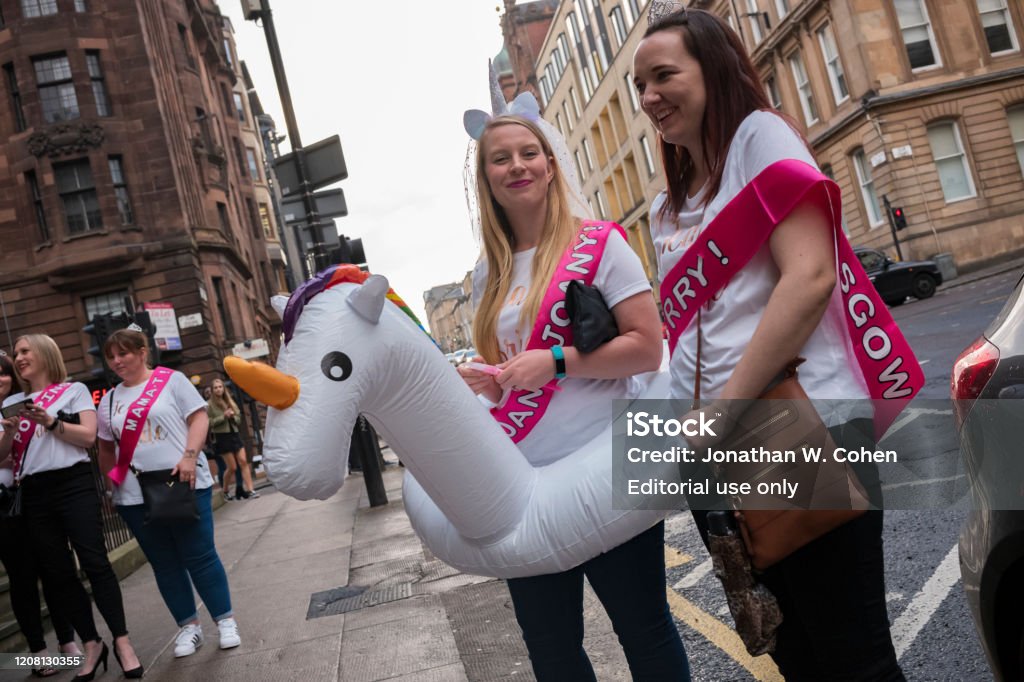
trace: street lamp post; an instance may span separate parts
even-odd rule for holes
[[[269,0],[259,0],[260,10],[249,9],[247,18],[258,17],[262,22],[287,128],[287,135],[294,151],[296,172],[303,204],[313,240],[312,253],[315,269],[319,271],[328,265],[322,229],[311,184],[308,175],[305,156],[296,120],[287,79],[273,21]]]

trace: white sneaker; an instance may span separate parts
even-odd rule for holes
[[[220,649],[227,649],[237,647],[241,644],[237,623],[233,617],[228,617],[217,622],[219,632],[220,642]]]
[[[183,657],[191,655],[195,653],[196,649],[202,646],[204,640],[202,630],[199,624],[190,623],[182,627],[175,640],[174,657]]]

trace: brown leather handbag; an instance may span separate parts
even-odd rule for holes
[[[723,450],[737,450],[761,447],[770,450],[795,450],[802,461],[803,448],[821,448],[822,462],[730,463],[713,466],[717,477],[733,482],[750,482],[755,491],[747,495],[734,495],[731,502],[752,566],[758,570],[765,570],[826,533],[864,514],[870,505],[862,485],[848,464],[832,461],[831,456],[836,447],[826,427],[798,380],[796,367],[805,359],[797,357],[786,366],[783,372],[755,401],[731,401],[733,427],[715,448]],[[798,494],[790,501],[779,495],[760,495],[756,492],[758,483],[781,485],[783,479],[798,483]],[[698,312],[698,343],[694,398],[695,408],[700,402],[701,328]]]

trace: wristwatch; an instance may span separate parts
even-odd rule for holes
[[[197,458],[198,454],[197,450],[189,448],[185,450],[184,454],[186,458],[194,459]]]
[[[55,417],[51,425],[44,427],[48,431],[53,431],[61,420],[59,418]]]

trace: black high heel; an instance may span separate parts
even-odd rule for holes
[[[125,670],[116,648],[116,642],[115,642],[113,651],[115,659],[122,670],[125,678],[134,679],[142,678],[144,674],[144,667],[140,662],[140,665],[130,670]]]
[[[106,672],[108,668],[108,658],[109,650],[106,644],[101,641],[102,647],[101,652],[93,669],[89,672],[84,674],[76,675],[73,679],[82,682],[91,682],[95,677],[100,664],[102,663],[104,668],[104,672]]]

